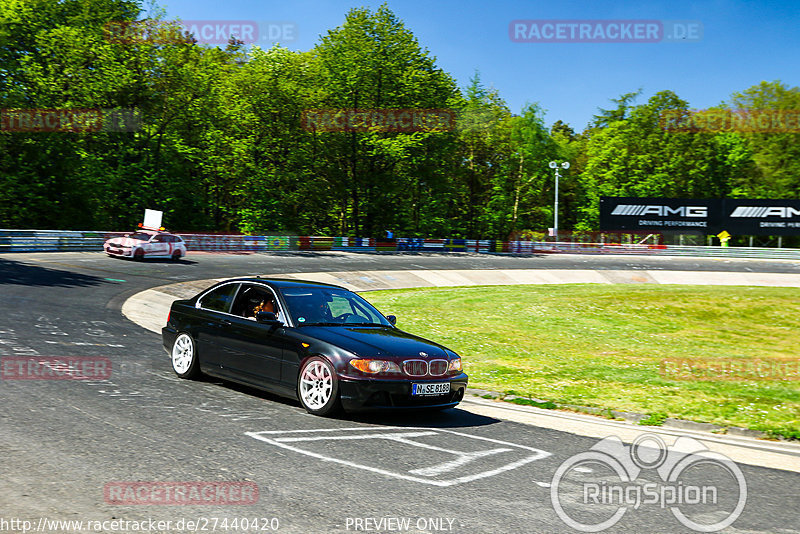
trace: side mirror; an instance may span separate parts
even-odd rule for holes
[[[393,326],[396,325],[397,318],[393,315],[387,315],[386,317],[387,319]]]
[[[279,321],[276,314],[272,312],[261,311],[261,312],[256,313],[256,320],[258,323],[272,325],[282,325],[283,323]]]

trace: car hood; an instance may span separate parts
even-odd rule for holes
[[[310,326],[301,328],[302,333],[354,353],[359,356],[364,357],[402,358],[421,357],[421,352],[431,357],[447,358],[444,348],[440,345],[422,338],[391,327],[382,327]]]
[[[126,247],[130,247],[136,244],[144,243],[144,241],[140,241],[136,240],[126,237],[115,237],[117,238],[112,238],[106,241],[107,244],[112,245],[116,245]]]

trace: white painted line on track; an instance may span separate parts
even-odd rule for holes
[[[349,467],[369,471],[391,477],[424,484],[445,487],[466,483],[500,474],[552,455],[547,451],[491,438],[436,428],[385,426],[387,427],[354,427],[338,429],[323,429],[247,432],[246,435],[269,444],[325,461],[336,463]],[[329,441],[380,440],[382,439],[408,446],[457,456],[452,460],[422,468],[408,470],[403,472],[367,465],[329,453],[325,454],[290,444]],[[424,437],[446,437],[457,436],[457,442],[463,444],[467,438],[502,446],[476,451],[458,451],[410,439]],[[460,468],[464,470],[470,463],[474,469],[481,469],[477,464],[483,459],[495,456],[503,453],[516,453],[516,457],[498,466],[494,466],[452,479],[439,479],[434,477]],[[335,450],[339,455],[354,451],[349,447],[344,450]],[[346,434],[338,436],[330,434],[338,431]],[[288,434],[293,437],[278,437],[282,434]],[[536,483],[541,487],[548,487],[541,483]],[[302,433],[312,435],[297,436]]]

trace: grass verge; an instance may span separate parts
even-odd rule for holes
[[[641,413],[748,428],[800,440],[800,375],[771,379],[733,377],[706,370],[700,379],[678,379],[662,370],[665,360],[690,359],[696,362],[732,362],[735,367],[762,360],[781,361],[796,366],[800,352],[800,288],[574,284],[553,286],[493,286],[377,291],[365,295],[379,310],[397,315],[399,328],[441,343],[461,353],[471,386],[555,402]]]

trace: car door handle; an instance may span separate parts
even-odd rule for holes
[[[227,320],[221,320],[220,323],[224,326],[229,326],[233,323],[231,321]]]

